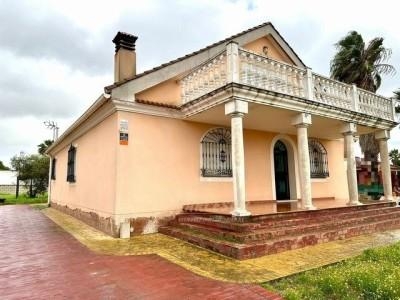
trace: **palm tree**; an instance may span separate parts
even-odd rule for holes
[[[395,96],[394,95],[394,99],[398,101],[399,103],[400,101],[400,87],[398,90],[393,92]],[[396,113],[400,113],[400,105],[396,105],[395,107],[395,111]]]
[[[53,141],[54,140],[44,140],[44,142],[43,142],[37,146],[38,148],[38,153],[42,155],[44,155],[48,147],[52,145]]]
[[[335,45],[338,50],[330,64],[331,78],[351,84],[355,84],[360,88],[373,92],[377,91],[381,84],[381,75],[388,74],[394,74],[395,70],[393,66],[384,62],[390,58],[391,50],[383,46],[383,38],[379,37],[374,38],[367,45],[364,41],[361,35],[355,31],[351,31]],[[379,146],[373,134],[360,135],[359,143],[365,159],[371,161],[371,178],[372,182],[376,182],[377,166],[377,157],[379,153]]]

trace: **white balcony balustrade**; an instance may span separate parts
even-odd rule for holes
[[[182,97],[183,104],[192,101],[234,81],[239,84],[279,93],[281,97],[290,96],[302,98],[331,106],[338,109],[344,109],[354,111],[385,120],[395,121],[394,104],[392,99],[383,97],[359,88],[313,73],[308,69],[304,69],[269,58],[237,47],[229,48],[237,50],[232,56],[231,49],[228,55],[226,50],[222,52],[185,76],[181,81]],[[229,68],[232,64],[236,66],[239,74],[235,77],[228,76]]]

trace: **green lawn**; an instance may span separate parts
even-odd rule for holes
[[[0,203],[0,205],[13,204],[27,204],[46,203],[47,201],[47,193],[40,195],[39,195],[35,198],[30,198],[25,195],[21,195],[17,198],[15,198],[15,195],[9,194],[4,194],[0,193],[0,200],[1,198],[5,199],[5,203]]]
[[[284,298],[289,300],[296,299],[360,299],[400,299],[400,242],[390,246],[367,250],[361,255],[355,258],[344,261],[337,264],[309,271],[272,282],[262,284],[265,288],[279,292]]]

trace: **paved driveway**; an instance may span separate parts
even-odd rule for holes
[[[255,285],[225,283],[201,277],[190,272],[156,255],[134,256],[119,257],[95,254],[80,243],[50,220],[39,211],[27,206],[0,206],[0,299],[7,299],[281,299]]]

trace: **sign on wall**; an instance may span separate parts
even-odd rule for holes
[[[119,133],[119,141],[120,145],[128,145],[129,138],[128,129],[128,121],[126,120],[120,120]]]

